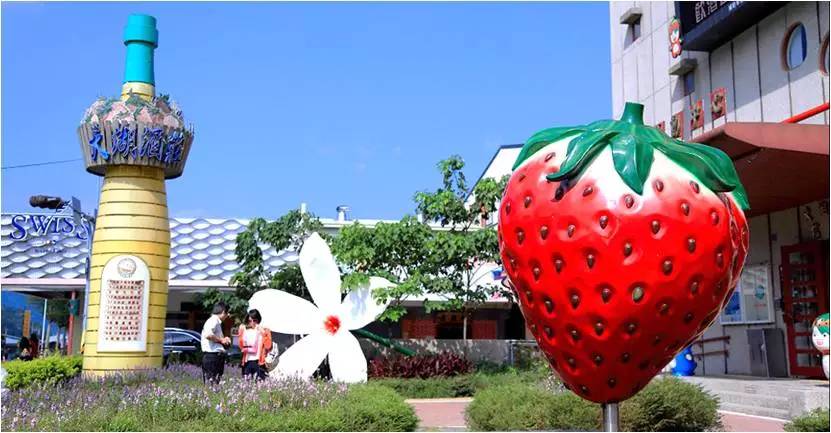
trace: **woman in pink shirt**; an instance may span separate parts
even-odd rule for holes
[[[238,339],[240,348],[242,352],[242,371],[243,377],[249,377],[261,380],[266,377],[265,361],[267,353],[272,349],[272,342],[271,333],[269,329],[260,326],[261,320],[261,316],[258,310],[253,309],[249,311],[244,320],[244,324],[240,326],[238,333]]]

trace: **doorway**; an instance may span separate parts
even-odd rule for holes
[[[827,243],[822,241],[815,241],[781,247],[782,267],[781,277],[782,281],[783,317],[787,329],[788,355],[791,375],[809,377],[824,378],[820,352],[815,349],[812,342],[812,323],[818,315],[828,312],[828,283],[827,278],[828,258],[825,252],[828,248]]]

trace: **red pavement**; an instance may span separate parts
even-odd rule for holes
[[[420,420],[420,429],[434,431],[459,431],[466,428],[464,413],[465,409],[472,399],[468,398],[453,398],[449,399],[413,399],[406,401],[414,407],[416,413]],[[785,421],[771,418],[747,415],[731,412],[720,411],[725,432],[744,432],[748,431],[765,432],[782,432]]]

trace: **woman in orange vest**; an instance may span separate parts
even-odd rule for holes
[[[244,324],[240,326],[238,333],[238,341],[242,354],[242,373],[243,377],[255,378],[262,381],[266,376],[266,371],[265,367],[267,354],[272,348],[272,342],[271,333],[269,329],[260,326],[261,320],[261,316],[258,310],[253,309],[249,311],[244,320]]]

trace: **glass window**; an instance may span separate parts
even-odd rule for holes
[[[722,312],[721,323],[725,324],[730,323],[755,323],[772,321],[772,299],[771,270],[769,264],[759,264],[755,265],[746,265],[742,272],[740,280],[733,294]]]
[[[684,88],[684,96],[688,96],[694,92],[695,92],[695,77],[694,72],[689,72],[683,76]]]
[[[786,50],[785,56],[786,64],[788,69],[794,69],[803,63],[807,55],[807,37],[806,30],[803,24],[799,23],[793,27],[787,37]]]
[[[196,344],[194,337],[184,333],[171,333],[171,337],[170,344],[176,346],[190,346]]]

